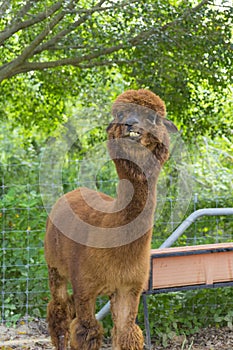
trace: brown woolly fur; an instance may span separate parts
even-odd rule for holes
[[[113,110],[114,108],[116,103],[130,103],[140,105],[156,111],[159,116],[164,117],[165,117],[166,113],[166,108],[164,103],[161,98],[150,91],[144,89],[140,89],[136,91],[134,90],[129,90],[118,96],[118,97],[113,105]]]
[[[103,330],[101,326],[96,320],[90,319],[90,321],[85,324],[83,323],[79,323],[77,319],[74,319],[70,326],[71,334],[71,348],[74,349],[90,350],[91,349],[99,349],[101,346],[102,340]]]
[[[149,273],[150,250],[153,222],[153,216],[156,204],[156,185],[161,168],[169,155],[169,132],[177,132],[175,125],[165,118],[166,109],[163,101],[149,90],[128,90],[119,96],[113,104],[112,112],[114,118],[107,128],[108,138],[108,151],[115,164],[119,179],[117,198],[85,188],[79,188],[62,196],[55,204],[48,218],[45,241],[45,253],[49,274],[49,283],[52,299],[48,305],[47,314],[49,329],[53,344],[57,350],[67,350],[69,341],[72,350],[100,350],[103,331],[101,326],[95,317],[95,304],[97,296],[106,295],[110,298],[112,318],[114,325],[112,333],[112,350],[142,350],[144,341],[142,331],[135,322],[141,293],[147,284]],[[68,295],[67,285],[70,281],[74,295]]]

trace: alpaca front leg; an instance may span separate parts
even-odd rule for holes
[[[77,316],[72,322],[70,327],[71,341],[71,350],[99,350],[102,342],[103,330],[100,324],[95,317],[95,299],[85,300],[77,297],[75,298],[76,316]]]
[[[52,299],[49,303],[47,307],[47,316],[49,332],[51,337],[52,342],[56,349],[57,350],[66,350],[68,345],[69,337],[69,327],[72,320],[75,316],[73,297],[68,295],[67,290],[67,282],[65,278],[61,276],[56,268],[48,267],[49,277],[49,283]]]
[[[111,308],[112,316],[114,324],[113,333],[113,339],[112,350],[143,350],[144,342],[143,334],[139,326],[135,323],[137,314],[141,291],[135,294],[135,290],[125,292],[121,290],[116,292],[111,298]]]
[[[72,300],[67,298],[65,302],[63,301],[51,300],[48,305],[47,310],[47,315],[49,332],[52,340],[53,345],[55,346],[56,350],[66,350],[67,348],[69,337],[69,328],[71,320],[74,316],[73,311],[74,313],[73,307]]]

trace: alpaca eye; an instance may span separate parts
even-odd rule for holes
[[[147,119],[150,123],[155,124],[156,122],[156,115],[154,114],[149,114],[147,117]]]
[[[116,116],[118,120],[118,121],[122,121],[124,116],[123,112],[118,112]]]

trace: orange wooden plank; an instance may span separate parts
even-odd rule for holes
[[[223,244],[215,244],[198,246],[180,247],[161,249],[156,249],[151,251],[152,257],[152,289],[175,287],[194,285],[219,283],[222,282],[233,281],[233,251],[226,251],[233,248],[233,243],[225,243]],[[170,256],[170,254],[175,254],[180,252],[182,256]],[[169,254],[166,256],[161,256],[165,254]],[[156,253],[156,257],[152,256]]]
[[[175,252],[192,252],[206,250],[223,249],[229,249],[227,248],[233,249],[233,242],[229,242],[227,243],[223,243],[209,244],[199,245],[189,246],[175,247],[159,249],[151,249],[151,255],[156,254],[172,253]]]

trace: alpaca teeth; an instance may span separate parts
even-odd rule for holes
[[[138,132],[130,131],[129,136],[131,137],[135,137],[139,136],[139,133]]]

